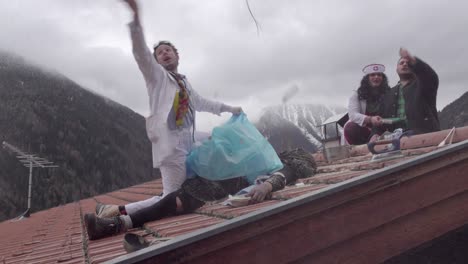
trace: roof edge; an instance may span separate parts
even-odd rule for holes
[[[177,237],[169,241],[152,246],[111,260],[105,263],[135,263],[149,259],[163,253],[185,246],[221,233],[259,220],[282,212],[287,210],[353,187],[363,183],[384,177],[390,174],[404,170],[410,167],[430,161],[451,153],[468,148],[468,139],[464,141],[450,145],[403,162],[388,166],[378,170],[370,172],[358,177],[350,179],[316,191],[273,205],[264,208],[236,218]]]

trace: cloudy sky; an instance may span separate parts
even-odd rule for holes
[[[282,95],[294,85],[300,89],[289,103],[319,103],[344,106],[353,89],[357,88],[362,77],[361,68],[370,63],[383,63],[386,67],[391,86],[398,81],[395,68],[400,46],[406,47],[410,52],[428,62],[439,74],[440,82],[437,108],[440,110],[468,90],[468,31],[467,1],[403,0],[374,1],[370,0],[314,0],[249,0],[251,9],[260,25],[259,34],[244,0],[222,0],[210,1],[188,0],[139,0],[139,4],[148,46],[160,40],[171,40],[179,50],[181,58],[179,71],[187,76],[196,90],[206,97],[219,100],[232,105],[241,105],[250,117],[255,118],[264,106],[280,104]],[[0,49],[18,54],[32,62],[63,74],[85,87],[120,103],[144,115],[148,114],[148,101],[143,79],[132,57],[127,23],[131,20],[131,13],[125,4],[118,0],[18,0],[12,1],[0,0]],[[227,117],[213,118],[203,114],[198,122],[205,128],[218,123]]]

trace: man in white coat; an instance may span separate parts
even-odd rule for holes
[[[349,121],[345,124],[343,133],[346,143],[353,145],[365,144],[370,141],[377,128],[383,125],[383,121],[381,115],[383,108],[383,102],[385,93],[390,89],[388,85],[388,79],[384,73],[385,69],[384,65],[380,64],[371,64],[364,67],[363,70],[364,75],[361,81],[360,87],[351,96],[348,103],[348,109]]]
[[[153,168],[160,168],[163,185],[163,196],[156,196],[143,201],[128,204],[122,209],[115,205],[106,205],[98,204],[95,211],[99,217],[110,217],[120,214],[134,213],[140,209],[150,206],[165,196],[179,189],[186,178],[185,160],[192,147],[194,140],[195,126],[195,111],[210,112],[218,115],[223,112],[230,112],[236,115],[242,113],[242,108],[229,106],[222,103],[208,100],[199,95],[192,87],[185,76],[178,73],[179,57],[178,51],[173,44],[167,41],[162,41],[155,45],[152,53],[146,44],[140,20],[138,7],[135,0],[124,0],[133,12],[133,21],[129,24],[134,57],[145,80],[148,94],[151,114],[146,119],[147,134],[152,144]]]

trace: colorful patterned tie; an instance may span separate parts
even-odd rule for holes
[[[185,83],[180,75],[176,73],[171,73],[174,77],[176,80],[179,86],[180,90],[176,94],[174,100],[173,106],[176,116],[176,126],[179,127],[183,125],[184,119],[185,116],[189,109],[189,98],[188,93],[185,86]]]

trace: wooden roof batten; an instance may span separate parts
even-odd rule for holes
[[[466,206],[468,202],[468,140],[460,142],[419,156],[310,193],[188,234],[177,237],[171,240],[112,260],[106,263],[284,263],[288,262],[305,263],[335,263],[341,260],[350,263],[379,263],[418,245],[465,225],[468,221]]]

